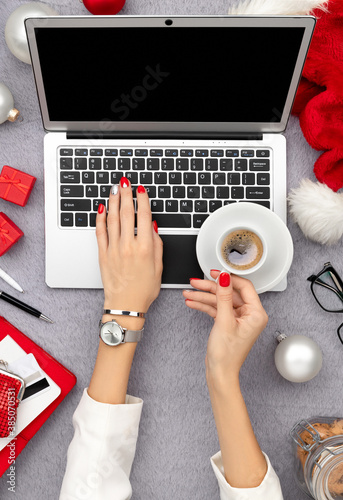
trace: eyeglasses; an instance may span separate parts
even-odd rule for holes
[[[311,290],[314,297],[321,308],[328,312],[339,313],[343,313],[343,281],[333,267],[330,262],[324,263],[324,268],[316,275],[312,275],[306,279],[311,282]],[[343,323],[338,327],[337,331],[338,337],[343,345]]]

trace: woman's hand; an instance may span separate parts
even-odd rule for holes
[[[103,205],[99,206],[96,223],[96,232],[99,254],[99,261],[105,297],[104,308],[128,310],[147,313],[149,307],[159,294],[161,282],[163,243],[159,236],[156,222],[152,223],[152,217],[148,195],[143,186],[137,187],[137,236],[135,236],[135,215],[131,185],[129,180],[123,177],[119,185],[112,187],[109,202],[108,215],[106,221],[106,211]]]
[[[183,292],[188,307],[205,312],[216,320],[209,337],[206,360],[207,376],[212,375],[222,374],[226,377],[230,375],[238,376],[241,367],[256,340],[267,324],[268,317],[251,282],[246,279],[226,273],[221,273],[217,270],[212,270],[211,275],[214,279],[218,278],[218,283],[208,280],[197,280],[191,279],[191,285],[200,291],[187,290]]]

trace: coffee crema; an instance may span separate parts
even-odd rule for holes
[[[225,262],[231,267],[238,270],[247,270],[257,265],[263,256],[263,245],[261,239],[252,231],[244,229],[236,230],[228,234],[224,239],[221,246],[221,255]]]

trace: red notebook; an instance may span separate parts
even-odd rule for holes
[[[61,389],[60,395],[34,420],[19,433],[4,449],[0,451],[0,476],[2,476],[12,463],[13,457],[11,449],[15,449],[15,457],[17,457],[29,441],[53,412],[56,408],[70,391],[76,383],[76,376],[67,369],[28,337],[17,329],[4,318],[0,316],[0,341],[8,335],[27,353],[32,353],[42,369]],[[15,441],[15,447],[10,445]]]

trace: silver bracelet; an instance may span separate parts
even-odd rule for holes
[[[104,316],[105,314],[118,315],[129,316],[134,317],[145,318],[145,313],[139,312],[130,311],[118,310],[114,310],[104,309],[103,312]]]

